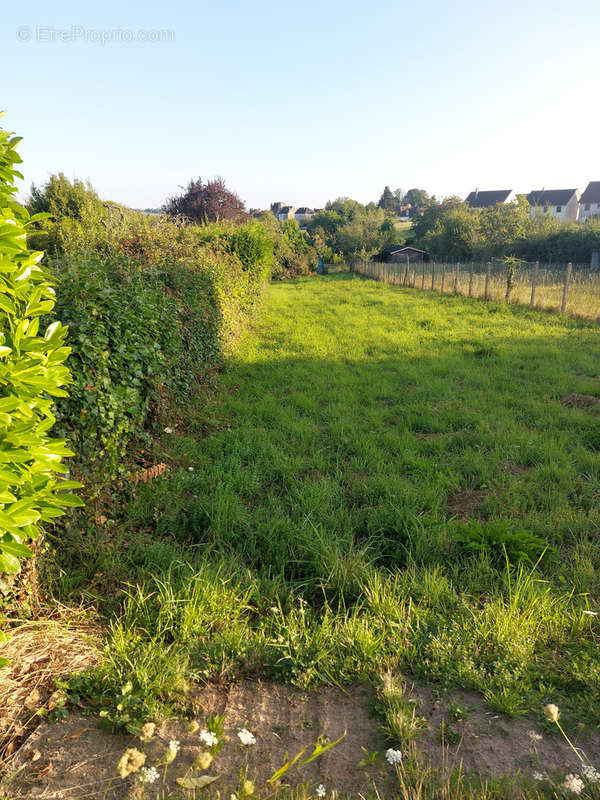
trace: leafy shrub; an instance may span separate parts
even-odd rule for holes
[[[499,566],[503,564],[506,558],[512,563],[532,563],[536,561],[547,547],[547,543],[531,532],[517,527],[507,521],[495,521],[485,522],[473,521],[466,524],[458,523],[453,531],[453,542],[458,551],[468,554],[474,554],[483,553]]]
[[[268,273],[260,249],[247,255],[247,268],[236,255],[226,251],[217,241],[196,250],[195,258],[170,263],[163,251],[159,266],[145,267],[131,258],[84,255],[63,257],[50,262],[59,287],[58,313],[70,324],[73,354],[71,363],[74,381],[70,398],[58,402],[57,414],[61,430],[70,435],[78,451],[80,468],[113,477],[123,469],[123,456],[132,438],[142,436],[162,409],[185,404],[196,381],[220,366],[224,351],[259,298],[261,285]]]
[[[55,298],[49,274],[40,264],[44,253],[27,250],[26,228],[37,220],[13,200],[15,177],[21,177],[13,165],[22,161],[14,149],[20,140],[4,130],[0,130],[0,380],[0,573],[17,573],[20,568],[19,559],[33,554],[25,542],[38,537],[40,523],[50,522],[64,513],[64,508],[83,504],[69,490],[81,485],[58,477],[67,470],[62,463],[63,457],[72,455],[64,440],[50,438],[49,432],[55,421],[53,410],[54,398],[68,396],[63,387],[72,382],[69,370],[63,363],[71,350],[63,345],[68,330],[58,321],[51,321],[44,332],[40,332],[40,318],[53,312]]]

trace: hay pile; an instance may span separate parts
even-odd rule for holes
[[[0,643],[0,656],[10,660],[10,664],[0,670],[0,772],[4,760],[10,756],[29,729],[39,717],[38,711],[46,706],[54,691],[56,678],[93,667],[99,660],[97,629],[89,623],[84,623],[70,612],[68,616],[62,613],[58,619],[28,621],[4,630],[11,635],[8,641]]]

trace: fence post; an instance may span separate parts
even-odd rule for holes
[[[469,281],[468,296],[472,298],[473,278],[473,262],[471,262],[470,266]]]
[[[566,270],[564,287],[561,308],[561,312],[564,313],[566,309],[568,291],[572,270],[572,264],[573,263],[569,262]]]
[[[491,273],[491,262],[487,262],[486,273],[484,293],[484,299],[487,300],[489,299],[489,285]]]
[[[421,289],[424,290],[425,286],[425,262],[423,262],[422,271],[422,282]]]
[[[445,276],[446,268],[446,264],[444,263],[442,267],[442,271],[441,290],[442,295],[444,292]]]
[[[532,280],[532,286],[530,303],[530,307],[535,307],[535,295],[539,269],[539,261],[536,261],[535,263],[533,275]]]
[[[404,275],[403,281],[403,285],[407,287],[409,272],[409,263],[407,260],[407,263]]]
[[[457,262],[455,271],[454,284],[454,293],[458,295],[459,289],[459,278],[460,266],[460,262]]]
[[[431,288],[432,292],[434,290],[435,270],[435,261],[431,261],[432,269],[431,284]]]

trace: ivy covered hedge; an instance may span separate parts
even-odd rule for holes
[[[198,249],[193,258],[170,262],[167,258],[157,259],[159,265],[147,265],[131,256],[84,253],[52,259],[49,265],[57,284],[57,313],[70,329],[72,383],[69,397],[57,401],[58,430],[69,436],[75,450],[78,470],[113,477],[121,471],[125,452],[133,437],[143,436],[161,417],[161,411],[185,405],[197,382],[219,367],[226,349],[260,298],[261,288],[268,276],[269,253],[257,246],[252,256],[239,257],[231,240]]]

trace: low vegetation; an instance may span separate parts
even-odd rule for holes
[[[391,797],[539,797],[596,792],[597,774],[588,760],[578,774],[544,773],[542,779],[473,781],[458,770],[426,767],[415,745],[427,727],[405,689],[411,680],[436,690],[471,690],[504,716],[530,718],[550,735],[559,720],[541,710],[561,706],[559,733],[568,738],[600,725],[600,675],[598,614],[600,453],[596,324],[497,302],[413,291],[347,273],[305,278],[319,254],[362,258],[399,237],[385,210],[341,200],[316,217],[308,235],[273,218],[209,221],[203,182],[188,187],[202,194],[203,225],[172,214],[149,217],[100,200],[91,187],[56,176],[31,196],[32,218],[5,194],[3,236],[5,405],[2,572],[31,552],[25,543],[37,535],[36,526],[79,504],[76,481],[57,481],[66,442],[46,435],[52,425],[74,445],[71,473],[83,479],[85,505],[48,530],[37,561],[36,608],[77,608],[78,652],[87,624],[95,642],[89,668],[56,681],[56,691],[36,712],[58,721],[77,708],[115,731],[150,741],[149,727],[178,716],[197,731],[195,693],[201,685],[228,685],[245,677],[269,679],[299,687],[372,685],[381,726],[381,747],[364,753],[361,769],[382,764],[395,782]],[[181,744],[173,737],[166,750],[148,760],[144,744],[128,749],[116,766],[121,780],[133,775],[138,798],[160,777],[164,797],[193,796],[211,783],[202,775],[217,755],[217,743],[172,786],[166,778]],[[330,795],[336,787],[273,787],[259,796],[302,797]],[[17,603],[5,581],[3,605],[16,618],[33,607]],[[1,138],[5,174],[13,175],[15,141]],[[31,637],[23,624],[12,651],[30,653]],[[238,796],[260,795],[246,771],[239,780]],[[221,739],[226,721],[216,716],[202,732]],[[451,725],[441,724],[442,744],[461,739]],[[253,745],[254,733],[244,725],[238,732],[241,747]],[[65,365],[65,329],[52,315],[69,327],[70,372]],[[31,246],[48,248],[48,259],[26,249],[26,232]],[[13,706],[37,702],[21,690]],[[316,740],[318,756],[334,745]],[[454,722],[469,712],[455,704]]]
[[[437,297],[345,275],[272,285],[254,330],[237,345],[211,393],[196,396],[189,414],[173,423],[152,451],[153,461],[169,464],[164,474],[96,507],[96,519],[80,517],[61,537],[60,546],[45,567],[50,592],[64,603],[94,602],[111,622],[102,667],[73,681],[70,689],[120,726],[184,709],[191,681],[229,681],[246,674],[269,676],[303,687],[368,680],[390,671],[429,681],[442,688],[457,686],[478,690],[495,709],[508,715],[537,714],[550,701],[560,703],[566,728],[598,724],[597,592],[600,555],[594,535],[598,525],[599,443],[597,410],[562,404],[568,395],[597,393],[597,327],[581,321],[457,297]],[[412,721],[398,721],[391,692],[395,740]],[[133,686],[124,717],[120,687],[128,681]]]

